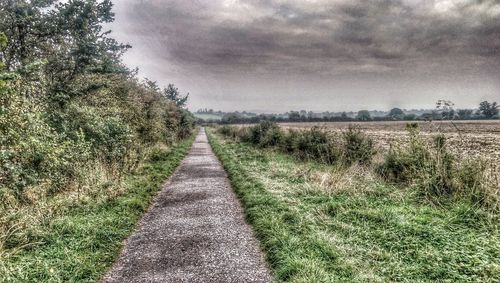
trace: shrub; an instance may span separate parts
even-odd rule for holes
[[[301,132],[295,130],[289,129],[288,132],[284,133],[280,143],[278,145],[279,150],[282,152],[290,154],[294,152],[295,146],[295,140]]]
[[[422,197],[435,203],[442,203],[457,198],[471,201],[475,203],[483,203],[488,197],[487,189],[485,186],[484,171],[484,167],[481,162],[465,161],[461,163],[448,150],[446,144],[446,138],[442,135],[437,135],[430,141],[426,141],[420,136],[416,127],[408,127],[410,137],[410,141],[407,147],[392,149],[385,155],[384,160],[377,168],[377,172],[388,181],[396,183],[401,183],[413,185],[418,189],[418,194]]]
[[[329,136],[327,132],[318,127],[314,127],[305,131],[300,131],[290,132],[289,134],[294,135],[291,137],[292,145],[292,154],[300,159],[313,160],[328,164],[333,164],[339,160],[340,153],[339,155],[338,145],[334,142],[333,138]]]
[[[279,131],[278,127],[275,123],[268,121],[263,121],[258,124],[258,125],[250,127],[249,130],[249,142],[255,145],[260,145],[267,132],[272,129],[272,130],[276,130],[277,128]]]
[[[343,159],[346,164],[350,165],[354,163],[358,163],[364,165],[370,164],[373,156],[375,152],[372,139],[362,134],[360,130],[350,127],[347,131],[343,133]]]
[[[10,228],[4,229],[3,219],[12,219],[19,211],[32,209],[50,212],[44,225],[49,223],[50,215],[62,202],[71,201],[75,194],[80,201],[80,193],[93,194],[105,194],[103,198],[117,196],[117,192],[99,191],[99,187],[119,187],[123,174],[135,169],[146,157],[146,153],[155,146],[170,145],[189,135],[194,125],[194,117],[181,107],[187,98],[165,94],[153,81],[139,82],[134,71],[126,69],[120,58],[127,46],[118,43],[101,32],[102,25],[111,21],[111,5],[90,1],[72,1],[55,5],[52,1],[12,1],[2,5],[0,21],[1,27],[14,26],[25,32],[25,36],[17,36],[13,30],[5,29],[9,39],[0,31],[0,257],[2,256],[4,239],[9,238],[8,232],[19,229],[14,222]],[[38,40],[20,40],[31,34],[40,34]],[[78,25],[69,24],[74,16],[82,20]],[[84,37],[86,51],[74,47],[83,45]],[[69,193],[54,196],[64,190]],[[10,57],[5,57],[7,49]]]
[[[218,128],[217,131],[218,133],[223,135],[234,140],[238,138],[241,138],[240,133],[240,132],[237,127],[234,127],[225,125],[223,126]]]
[[[218,133],[228,137],[231,135],[233,131],[233,127],[225,125],[220,127],[217,130]]]
[[[260,139],[259,146],[262,147],[273,147],[277,146],[282,143],[284,135],[283,131],[281,130],[279,126],[275,124],[270,124],[272,125],[268,125],[265,127],[261,127],[262,130],[265,130],[262,135]]]
[[[343,136],[343,142],[338,141],[326,131],[318,127],[300,131],[291,129],[285,132],[274,122],[264,121],[255,126],[238,128],[226,125],[218,128],[218,133],[230,138],[237,139],[243,142],[247,142],[260,147],[274,147],[281,151],[292,155],[301,160],[313,160],[321,163],[330,164],[334,164],[344,160],[345,165],[350,165],[356,162],[363,165],[370,164],[374,152],[372,140],[362,134],[359,130],[349,129]]]
[[[74,140],[65,139],[65,136],[54,131],[44,119],[42,112],[42,106],[34,103],[28,99],[15,94],[11,88],[6,87],[1,91],[0,104],[1,108],[0,117],[0,129],[1,133],[0,144],[0,185],[14,191],[19,198],[26,186],[35,186],[45,182],[52,185],[51,191],[57,191],[77,178],[77,166],[88,159],[90,148],[89,144],[85,142],[81,133],[77,133]]]

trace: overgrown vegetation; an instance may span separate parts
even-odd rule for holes
[[[442,135],[436,135],[430,143],[420,137],[417,125],[408,124],[408,130],[410,138],[407,147],[392,147],[384,157],[384,161],[375,170],[389,182],[415,186],[422,197],[434,203],[440,203],[455,199],[468,201],[475,205],[481,205],[490,207],[494,210],[499,210],[500,200],[496,191],[495,184],[489,182],[486,177],[485,165],[479,160],[460,160],[447,149],[446,137]]]
[[[0,261],[5,262],[14,252],[26,250],[51,240],[50,235],[39,236],[31,227],[44,229],[53,225],[52,214],[72,211],[66,203],[66,199],[82,201],[95,198],[94,194],[105,193],[104,199],[120,195],[124,178],[137,171],[153,150],[165,150],[191,135],[195,120],[184,107],[187,99],[172,84],[163,90],[153,81],[137,79],[135,72],[128,69],[121,63],[121,56],[130,46],[121,44],[109,37],[109,32],[103,30],[103,25],[113,21],[112,4],[110,0],[30,1],[0,1]],[[41,217],[29,214],[30,209]]]
[[[87,188],[78,195],[74,192],[67,192],[20,207],[2,208],[2,221],[13,224],[9,230],[1,231],[0,262],[0,282],[97,282],[111,266],[120,252],[123,241],[134,229],[137,222],[150,205],[151,200],[162,184],[173,172],[188,152],[194,139],[195,135],[169,148],[156,148],[142,166],[132,174],[125,177],[119,187],[110,182]]]
[[[292,155],[301,160],[312,160],[323,163],[328,164],[351,165],[357,163],[365,165],[369,165],[375,152],[373,145],[373,141],[358,130],[354,128],[350,128],[343,133],[341,137],[332,136],[327,132],[318,127],[312,127],[311,129],[302,131],[294,130],[283,131],[277,124],[268,121],[264,121],[254,126],[246,127],[234,127],[225,125],[218,128],[219,133],[229,137],[261,147],[271,147]]]
[[[309,161],[301,161],[277,150],[264,150],[246,143],[224,139],[210,131],[209,140],[215,152],[222,162],[238,195],[243,203],[247,216],[262,244],[276,280],[281,282],[495,282],[500,275],[497,260],[500,250],[498,213],[485,208],[460,201],[447,203],[444,207],[423,202],[411,187],[390,185],[380,178],[371,170],[356,165],[346,168]]]
[[[218,133],[236,140],[249,143],[262,148],[270,147],[291,155],[301,160],[315,161],[324,164],[339,166],[345,168],[355,164],[365,166],[367,170],[374,171],[389,183],[404,186],[413,186],[422,198],[436,204],[443,204],[450,201],[467,201],[474,205],[479,205],[490,208],[495,211],[500,210],[500,200],[495,183],[487,179],[485,165],[481,160],[460,160],[447,149],[446,137],[442,135],[436,135],[431,142],[419,136],[418,124],[408,124],[408,131],[410,138],[408,146],[404,147],[393,147],[387,152],[383,152],[379,154],[383,161],[373,165],[373,158],[375,154],[373,141],[359,130],[351,127],[340,135],[334,135],[317,127],[304,130],[293,130],[283,131],[278,125],[268,121],[264,121],[254,126],[244,127],[229,126],[225,125],[218,128]]]

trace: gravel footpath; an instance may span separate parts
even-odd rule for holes
[[[188,155],[155,199],[154,203],[141,221],[139,228],[127,241],[120,257],[108,274],[103,278],[103,282],[271,282],[271,278],[258,244],[249,225],[245,222],[241,206],[230,185],[225,172],[210,147],[204,129],[202,129]]]

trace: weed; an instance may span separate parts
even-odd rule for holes
[[[432,141],[427,141],[420,137],[416,127],[409,127],[410,142],[407,147],[392,148],[385,156],[383,161],[377,168],[377,172],[388,181],[396,183],[400,183],[408,185],[415,185],[420,196],[434,203],[441,204],[456,199],[460,199],[469,201],[479,204],[485,204],[491,202],[487,194],[488,190],[488,185],[485,179],[485,168],[480,161],[470,161],[466,160],[459,162],[455,156],[448,150],[446,137],[443,135],[436,135]]]

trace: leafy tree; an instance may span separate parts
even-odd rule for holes
[[[3,56],[7,71],[11,71],[22,65],[31,62],[33,58],[39,58],[46,50],[47,45],[46,42],[54,33],[55,29],[54,22],[49,22],[46,15],[43,14],[43,10],[46,10],[57,1],[37,1],[15,0],[8,0],[4,1],[0,1],[0,30],[4,32],[9,39],[8,43],[2,51]]]
[[[455,118],[455,115],[456,113],[454,109],[448,109],[450,110],[445,110],[441,112],[442,118],[445,119],[451,120]]]
[[[493,118],[498,115],[499,111],[499,107],[496,102],[489,103],[488,101],[484,101],[482,102],[481,102],[479,107],[479,111],[483,117],[489,119]]]
[[[360,121],[367,121],[371,120],[371,116],[369,111],[367,110],[360,110],[357,115],[356,119]]]
[[[187,98],[178,96],[175,104],[171,102],[155,82],[140,83],[136,77],[136,72],[128,70],[121,62],[121,55],[129,46],[117,43],[104,28],[105,24],[113,21],[112,5],[110,0],[5,0],[0,2],[0,66],[0,105],[0,187],[15,190],[21,194],[25,187],[43,184],[42,189],[52,190],[56,187],[63,188],[70,183],[78,184],[79,179],[90,164],[102,164],[105,171],[110,171],[110,180],[134,168],[146,157],[144,149],[163,143],[168,144],[187,136],[192,128],[194,120],[190,113],[174,104],[184,105]]]
[[[402,118],[405,120],[415,120],[417,118],[416,114],[414,114],[410,113],[412,114],[407,114]]]
[[[394,120],[400,120],[404,119],[405,115],[405,113],[399,108],[394,108],[392,109],[391,109],[388,115],[388,117],[392,118]]]
[[[30,78],[25,76],[24,80],[29,79],[39,82],[43,88],[49,88],[52,97],[62,104],[66,100],[72,96],[85,94],[80,92],[75,92],[73,84],[83,84],[78,80],[82,75],[95,74],[111,74],[128,72],[120,60],[122,53],[130,46],[117,43],[114,39],[108,37],[110,31],[103,30],[103,25],[114,21],[114,15],[111,10],[112,4],[110,0],[72,0],[66,1],[44,0],[31,1],[27,0],[0,1],[0,31],[4,31],[10,40],[2,54],[5,59],[6,66],[9,71],[20,70],[36,62],[43,62],[44,73],[40,76]],[[92,89],[95,85],[88,84]]]
[[[242,116],[239,114],[235,112],[231,113],[225,113],[221,120],[222,123],[237,123],[241,121],[242,121]]]
[[[455,114],[454,105],[455,105],[452,101],[448,100],[438,100],[436,103],[436,113],[440,114],[441,117],[438,117],[438,119],[447,119],[451,120],[455,118]]]
[[[178,89],[173,85],[175,84],[169,84],[167,88],[163,90],[163,93],[166,98],[174,102],[179,107],[185,107],[189,96],[189,93],[184,96],[181,95]]]
[[[464,120],[471,119],[473,114],[473,110],[467,109],[461,109],[457,111],[457,112],[459,119]]]
[[[296,111],[291,111],[289,114],[289,120],[292,121],[300,121],[301,117],[300,113]]]

